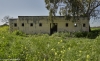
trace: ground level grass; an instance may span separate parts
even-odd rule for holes
[[[96,36],[94,35],[95,38],[92,39],[87,37],[82,37],[78,38],[74,36],[69,36],[69,33],[56,33],[50,36],[47,34],[30,35],[26,35],[20,32],[21,31],[16,31],[12,33],[11,34],[8,30],[8,27],[6,26],[2,26],[4,27],[0,27],[0,60],[5,61],[3,60],[7,61],[5,60],[11,61],[10,59],[15,60],[13,59],[18,59],[20,61],[100,61],[100,36],[99,34],[97,35]],[[97,31],[93,31],[93,33],[96,32],[97,32]],[[98,29],[98,33],[99,33],[99,31]]]

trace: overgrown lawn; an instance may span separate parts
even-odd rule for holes
[[[99,34],[95,36],[94,34],[95,39],[94,37],[93,39],[86,37],[79,37],[81,38],[76,37],[71,34],[71,35],[68,33],[56,33],[50,36],[51,35],[46,34],[30,35],[26,35],[20,32],[21,31],[16,31],[12,33],[9,32],[9,27],[7,26],[2,26],[4,27],[0,27],[0,60],[5,61],[18,61],[16,60],[23,61],[100,61],[100,36]],[[99,33],[99,29],[98,32]]]

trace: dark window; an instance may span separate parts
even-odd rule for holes
[[[17,23],[14,23],[14,27],[17,27]]]
[[[87,25],[84,23],[83,26],[84,27]]]
[[[22,26],[24,26],[24,23],[22,23]]]
[[[68,23],[66,23],[66,27],[68,27]]]
[[[30,23],[30,26],[33,26],[33,23]]]
[[[74,27],[77,27],[77,24],[75,22]]]
[[[39,26],[42,26],[42,23],[39,23]]]

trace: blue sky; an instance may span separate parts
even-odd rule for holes
[[[9,15],[10,17],[17,18],[19,16],[37,16],[44,15],[48,15],[49,11],[45,8],[45,5],[44,0],[0,0],[0,21],[4,16]],[[2,24],[1,21],[0,24]]]
[[[8,15],[11,17],[16,18],[19,16],[38,16],[42,15],[45,16],[43,15],[48,15],[49,11],[45,8],[45,5],[44,0],[0,0],[0,20],[5,16]],[[100,24],[98,22],[94,22],[93,24],[91,21],[90,25],[91,23],[91,26],[97,26]],[[0,25],[2,24],[0,21]]]

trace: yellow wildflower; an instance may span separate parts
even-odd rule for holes
[[[26,47],[25,48],[26,50]]]
[[[64,51],[61,51],[61,53],[64,53]]]
[[[10,58],[10,54],[8,57]]]
[[[57,43],[60,44],[60,42]]]
[[[44,60],[42,61],[45,61],[45,57]]]
[[[62,42],[62,41],[63,40],[59,41]]]
[[[64,46],[61,47],[64,48]]]
[[[81,53],[83,51],[78,51]]]
[[[63,53],[63,51],[60,52]]]
[[[57,52],[55,52],[55,55],[57,55]]]
[[[87,54],[87,58],[90,58],[89,54],[88,56]]]
[[[70,50],[70,47],[67,49]]]
[[[61,61],[63,61],[62,58]]]
[[[3,36],[2,38],[4,38]]]
[[[55,48],[50,49],[53,51],[54,49]]]

